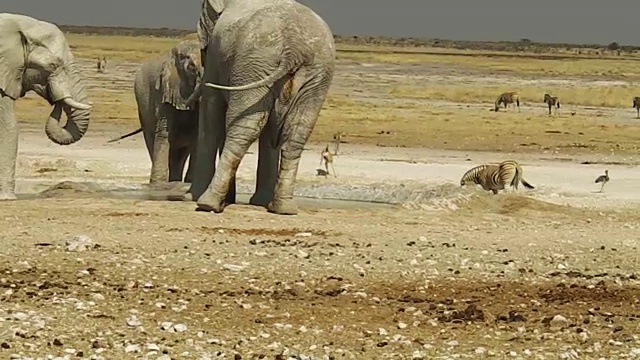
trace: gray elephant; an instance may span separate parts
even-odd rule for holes
[[[45,127],[45,132],[49,139],[57,144],[66,145],[74,143],[81,139],[87,130],[89,125],[91,104],[88,100],[86,87],[64,35],[57,26],[27,16],[5,13],[0,13],[0,200],[15,200],[15,174],[18,143],[18,126],[15,111],[15,101],[23,96],[29,91],[33,90],[53,106]],[[65,125],[61,126],[60,121],[63,110],[68,118]]]
[[[134,84],[134,90],[140,124],[140,128],[132,132],[109,141],[114,142],[142,132],[152,163],[150,182],[183,181],[183,170],[188,156],[189,166],[184,181],[191,182],[197,139],[199,98],[190,99],[196,89],[199,89],[202,71],[199,42],[195,40],[186,40],[179,43],[167,53],[144,63],[137,72]]]
[[[185,196],[186,201],[196,199],[198,208],[205,211],[222,212],[226,204],[235,202],[235,176],[241,160],[251,145],[259,138],[259,153],[256,190],[250,202],[256,205],[267,206],[270,212],[281,214],[296,214],[298,210],[293,197],[294,185],[302,151],[314,127],[333,78],[335,63],[335,49],[333,35],[327,24],[311,9],[293,0],[204,0],[198,27],[198,33],[204,58],[204,72],[201,102],[196,167],[191,187]],[[216,150],[220,152],[219,165],[215,167]]]

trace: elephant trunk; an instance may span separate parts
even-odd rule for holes
[[[51,100],[54,104],[45,127],[45,131],[49,139],[60,145],[67,145],[75,143],[83,137],[88,128],[91,113],[85,84],[80,75],[79,71],[74,63],[71,63],[67,66],[66,71],[50,76],[49,85]],[[60,120],[63,109],[67,117],[67,121],[65,125],[61,127]]]

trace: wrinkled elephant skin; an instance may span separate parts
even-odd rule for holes
[[[0,200],[15,200],[15,175],[18,140],[18,129],[14,102],[32,90],[52,105],[52,109],[45,126],[45,132],[49,139],[59,145],[68,145],[79,141],[87,131],[90,119],[90,104],[84,82],[64,35],[56,25],[22,15],[0,13]],[[67,123],[61,127],[60,122],[63,111],[67,117]]]
[[[302,151],[312,132],[333,78],[335,63],[335,49],[332,32],[326,23],[309,8],[293,0],[204,0],[198,27],[200,45],[204,53],[204,70],[199,127],[196,173],[187,197],[195,198],[199,209],[219,213],[232,201],[228,194],[235,190],[235,176],[241,160],[253,142],[260,138],[256,189],[251,203],[267,206],[270,212],[281,214],[296,214],[298,210],[293,195],[296,176]],[[216,152],[220,153],[219,163],[216,168]]]
[[[142,131],[147,149],[152,162],[150,177],[151,184],[183,180],[183,171],[188,156],[189,166],[183,181],[191,182],[194,165],[198,130],[199,98],[192,96],[200,86],[202,70],[198,40],[183,40],[167,53],[142,64],[135,77],[134,84],[134,92],[138,110],[140,129],[112,140],[110,142],[117,141]]]

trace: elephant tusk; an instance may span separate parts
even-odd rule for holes
[[[62,99],[62,102],[66,105],[75,109],[82,110],[88,110],[92,108],[92,106],[90,105],[81,103],[69,97]]]

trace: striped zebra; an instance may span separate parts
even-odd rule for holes
[[[491,191],[495,194],[500,190],[505,190],[506,187],[513,187],[516,191],[520,182],[528,189],[534,189],[534,187],[523,178],[523,170],[519,163],[514,160],[506,160],[498,164],[485,164],[477,166],[467,171],[461,178],[460,185],[464,186],[468,184],[480,184],[484,190]]]
[[[498,111],[500,107],[500,104],[504,104],[505,109],[507,109],[509,103],[510,104],[514,104],[514,102],[518,109],[519,112],[520,110],[519,105],[520,105],[518,92],[517,91],[513,91],[511,92],[507,92],[503,93],[499,96],[495,102],[495,106],[494,111]]]
[[[633,100],[633,107],[637,109],[637,118],[639,118],[640,120],[640,97],[634,97]]]
[[[551,108],[555,106],[554,112],[557,114],[558,110],[560,107],[560,102],[558,97],[553,97],[548,94],[544,94],[544,98],[543,102],[547,104],[548,106],[549,111],[549,115],[551,115]]]

